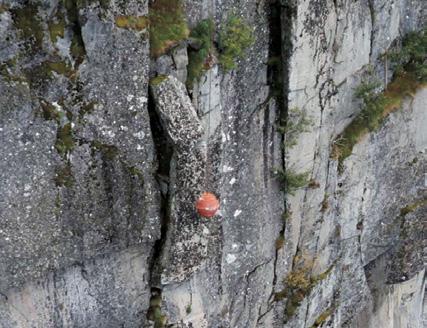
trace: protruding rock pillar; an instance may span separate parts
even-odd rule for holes
[[[151,89],[156,109],[164,129],[174,147],[170,176],[169,203],[169,221],[166,242],[163,250],[161,284],[172,282],[182,281],[199,268],[207,254],[207,238],[204,234],[207,230],[202,219],[197,217],[194,205],[197,198],[205,188],[206,147],[202,141],[203,129],[200,121],[182,82],[172,76],[159,76],[151,81]]]

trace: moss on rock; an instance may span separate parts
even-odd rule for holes
[[[189,34],[189,31],[182,8],[182,4],[181,0],[157,0],[151,3],[149,16],[150,22],[150,48],[152,57],[157,57],[164,53],[173,46],[177,44],[182,40],[187,38]]]
[[[231,15],[226,22],[220,33],[219,44],[220,56],[219,60],[225,71],[227,71],[236,68],[237,64],[236,65],[237,60],[243,58],[246,50],[254,41],[252,30],[247,23],[245,23],[243,19],[235,15]]]
[[[126,29],[139,31],[143,30],[147,28],[149,24],[149,20],[147,16],[128,16],[122,15],[115,18],[115,23],[117,27]]]
[[[193,81],[199,78],[202,74],[204,70],[209,68],[211,66],[208,62],[209,57],[213,56],[214,48],[213,41],[215,30],[214,21],[211,19],[205,19],[198,23],[198,25],[191,31],[190,36],[194,41],[199,49],[189,49],[188,55],[189,59],[188,69],[187,86],[191,88]]]
[[[72,127],[71,123],[68,123],[63,126],[58,128],[57,135],[57,139],[55,145],[55,147],[59,154],[63,156],[73,150],[75,146],[75,142],[73,134]]]

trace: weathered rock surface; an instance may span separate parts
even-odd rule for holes
[[[0,1],[0,171],[0,327],[159,327],[164,317],[169,327],[364,327],[423,327],[427,204],[427,154],[427,92],[425,88],[405,100],[401,109],[389,115],[380,128],[359,141],[339,172],[337,160],[331,159],[332,144],[361,108],[353,93],[368,70],[380,77],[392,78],[379,57],[400,37],[426,24],[426,3],[422,0],[361,0],[235,1],[188,0],[182,1],[190,28],[201,20],[212,16],[218,32],[231,14],[241,17],[253,30],[254,42],[233,70],[225,72],[216,57],[189,91],[186,85],[188,59],[185,39],[157,59],[149,58],[149,29],[132,27],[136,18],[148,16],[148,1]],[[277,131],[286,110],[297,107],[310,118],[311,126],[295,138],[295,146],[283,147],[283,136]],[[284,166],[289,171],[308,174],[311,186],[297,190],[294,195],[284,194],[273,172]],[[221,201],[220,213],[211,220],[198,218],[193,204],[202,191],[214,192]],[[310,275],[309,288],[292,300],[292,291],[284,282],[292,277],[302,286]],[[279,70],[274,62],[279,61],[284,70]]]
[[[154,242],[160,234],[159,200],[153,174],[156,170],[155,153],[147,110],[148,82],[148,41],[146,33],[117,28],[114,23],[114,14],[146,14],[147,3],[132,0],[123,10],[112,3],[108,12],[95,3],[78,9],[77,2],[46,1],[23,4],[12,2],[2,3],[0,12],[1,40],[0,115],[2,160],[0,182],[1,195],[0,218],[0,289],[2,297],[0,304],[0,327],[119,327],[138,327],[144,320],[150,297],[150,265]],[[53,36],[52,24],[58,24],[58,35]]]

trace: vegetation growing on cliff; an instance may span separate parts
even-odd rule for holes
[[[281,184],[282,188],[283,191],[292,195],[294,195],[296,190],[297,190],[306,186],[309,182],[308,177],[308,173],[296,173],[292,170],[291,169],[287,169],[285,170],[277,170],[276,174]]]
[[[192,49],[190,48],[188,53],[189,63],[187,68],[188,72],[187,82],[187,86],[190,88],[194,80],[200,78],[204,70],[209,68],[210,66],[208,62],[209,57],[213,55],[214,49],[213,41],[215,30],[214,21],[211,19],[205,19],[200,22],[190,33],[190,37],[197,48],[198,49]]]
[[[150,44],[151,54],[153,57],[157,57],[161,55],[171,47],[188,37],[189,31],[182,8],[181,0],[155,0],[150,7],[149,21],[150,19]]]
[[[331,316],[334,310],[334,309],[332,306],[321,313],[316,319],[314,323],[311,328],[314,328],[319,327],[324,323],[325,323],[327,319]]]
[[[236,60],[243,58],[246,50],[254,41],[254,39],[251,28],[245,23],[243,19],[235,15],[231,15],[228,19],[221,31],[219,37],[219,46],[220,56],[219,60],[225,71],[227,71],[236,68]]]
[[[301,133],[308,132],[309,128],[312,124],[312,120],[308,117],[306,113],[298,108],[293,108],[288,111],[286,119],[277,129],[280,133],[284,134],[285,144],[284,142],[285,147],[292,147],[296,145],[298,137]]]
[[[404,216],[414,211],[418,208],[420,207],[427,206],[427,199],[423,199],[410,204],[409,204],[406,206],[402,208],[401,207],[400,214],[402,216]]]
[[[116,16],[115,22],[116,26],[122,28],[140,31],[143,30],[148,27],[148,23],[149,23],[148,17],[144,16],[128,16],[122,15],[117,17]]]
[[[333,264],[324,272],[316,276],[311,276],[311,270],[313,262],[312,260],[307,260],[298,268],[293,270],[284,278],[283,283],[285,287],[283,290],[275,294],[275,301],[279,301],[286,298],[285,312],[287,319],[293,316],[303,300],[319,282],[328,277],[332,270],[335,264]],[[296,257],[300,260],[300,255]]]
[[[161,307],[162,299],[161,295],[161,291],[156,289],[155,291],[154,289],[152,296],[150,300],[150,306],[148,310],[147,315],[148,320],[153,321],[154,323],[154,328],[164,328],[167,322],[167,318],[163,313],[162,315]]]
[[[427,47],[427,30],[416,33],[410,33],[402,42],[402,49],[398,52],[396,51],[389,53],[392,63],[396,68],[393,80],[382,93],[379,90],[380,83],[373,81],[363,81],[361,85],[355,90],[355,98],[361,100],[362,108],[360,112],[335,141],[332,152],[332,156],[338,160],[340,170],[344,159],[351,155],[354,146],[363,136],[379,127],[384,118],[391,112],[400,108],[405,97],[413,95],[417,89],[424,85],[427,81],[427,65],[426,61]]]

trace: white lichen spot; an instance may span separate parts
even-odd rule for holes
[[[225,165],[223,167],[223,173],[225,173],[230,172],[234,170],[232,167]]]
[[[128,102],[132,101],[132,100],[134,97],[134,95],[127,95],[126,99]]]
[[[145,133],[142,131],[136,133],[134,133],[133,136],[139,139],[143,139],[145,137]]]
[[[233,216],[235,217],[239,216],[242,212],[242,211],[238,209],[238,210],[235,211]]]
[[[237,179],[233,177],[229,182],[230,185],[234,185],[237,180],[235,180]]]
[[[226,258],[226,262],[229,264],[233,263],[233,261],[234,263],[236,259],[236,255],[232,254],[227,254]]]
[[[222,142],[225,143],[227,139],[226,140],[226,136],[225,133],[221,132]]]
[[[145,106],[145,104],[146,104],[148,100],[147,97],[143,96],[142,97],[138,97],[137,99],[139,107],[140,106]]]

